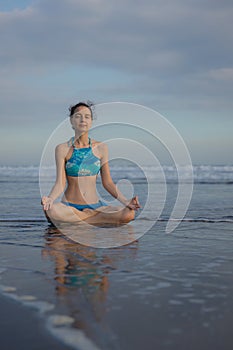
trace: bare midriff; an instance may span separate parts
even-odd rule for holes
[[[98,202],[99,200],[96,190],[96,175],[92,176],[85,176],[75,177],[67,176],[67,180],[68,184],[63,197],[61,201],[65,201],[77,204],[93,204]]]

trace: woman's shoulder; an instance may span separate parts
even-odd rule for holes
[[[102,142],[103,141],[98,141],[94,139],[91,139],[91,142],[94,147],[100,147],[104,148],[107,147],[106,143]]]
[[[104,142],[95,140],[93,139],[91,139],[92,147],[95,153],[95,154],[97,157],[102,159],[103,157],[107,157],[108,153],[107,145]]]
[[[55,149],[55,152],[60,154],[67,153],[68,149],[69,151],[70,145],[69,147],[69,142],[63,142],[65,143],[58,144]]]
[[[102,152],[106,151],[107,149],[107,144],[101,141],[96,141],[98,140],[91,139],[92,146]]]

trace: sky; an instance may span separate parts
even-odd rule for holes
[[[146,0],[142,1],[134,0],[9,0],[0,2],[0,138],[1,142],[0,155],[0,165],[35,165],[39,164],[44,147],[48,139],[55,129],[67,118],[69,106],[81,100],[91,100],[98,104],[114,102],[122,102],[141,105],[159,112],[163,116],[175,127],[183,139],[189,151],[193,164],[233,164],[232,152],[233,110],[233,4],[231,0]],[[115,122],[110,112],[109,121]],[[166,162],[166,158],[161,157],[161,162]],[[156,129],[156,125],[151,125],[151,129]],[[143,136],[138,136],[143,144]]]

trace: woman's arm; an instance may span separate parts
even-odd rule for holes
[[[110,172],[108,160],[108,149],[106,144],[102,144],[101,147],[102,147],[101,168],[101,177],[103,186],[112,196],[118,200],[124,205],[132,209],[136,210],[141,207],[140,206],[137,195],[130,200],[126,199],[124,195],[122,194],[113,181]]]
[[[64,190],[66,184],[65,163],[65,159],[67,152],[66,145],[62,144],[61,144],[56,147],[55,151],[56,167],[56,181],[50,192],[48,196],[43,196],[42,199],[42,203],[44,207],[44,210],[47,210],[51,208],[53,204],[54,200],[56,200]]]

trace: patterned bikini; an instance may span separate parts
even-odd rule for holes
[[[66,161],[65,167],[66,175],[72,177],[93,176],[97,176],[100,170],[101,165],[100,158],[96,157],[93,153],[92,148],[92,143],[89,137],[89,147],[81,148],[75,148],[75,140],[72,136],[71,143],[73,148],[73,152],[70,159]],[[102,206],[106,206],[107,204],[100,200],[99,202],[92,204],[86,204],[84,205],[67,202],[62,202],[63,204],[74,207],[79,210],[82,210],[86,208],[94,209],[98,208]]]

